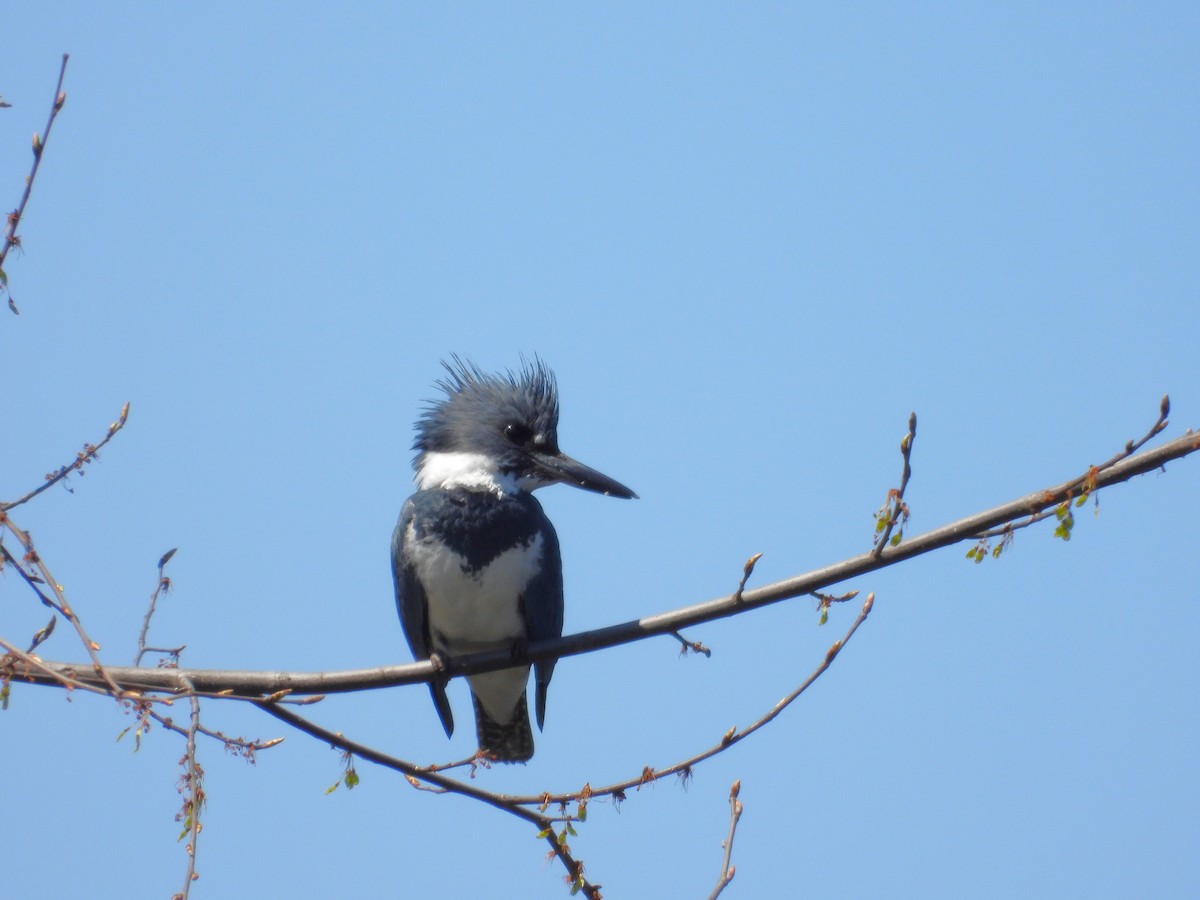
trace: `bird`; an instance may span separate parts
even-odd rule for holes
[[[416,660],[433,659],[436,672],[428,687],[447,738],[453,735],[454,717],[446,692],[448,676],[440,675],[446,657],[504,648],[517,655],[528,644],[562,636],[564,609],[561,551],[557,533],[532,491],[558,482],[608,496],[634,500],[637,496],[631,489],[562,453],[558,443],[559,398],[555,374],[538,358],[523,360],[520,369],[491,374],[455,355],[442,363],[447,375],[435,384],[446,396],[430,403],[415,423],[415,493],[404,503],[392,538],[391,555],[397,607],[406,639]],[[527,699],[529,664],[467,676],[473,702],[479,751],[504,763],[527,762],[535,752]],[[539,731],[544,725],[547,691],[557,660],[534,662],[535,710]]]

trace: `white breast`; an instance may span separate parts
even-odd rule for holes
[[[514,547],[501,554],[480,570],[471,572],[465,558],[438,541],[418,541],[410,524],[404,550],[426,592],[428,603],[428,621],[431,637],[437,644],[440,635],[446,644],[437,648],[453,654],[465,653],[509,645],[515,639],[525,637],[526,629],[520,613],[519,598],[535,575],[539,572],[543,554],[543,539],[539,533],[526,545]]]
[[[465,558],[436,541],[419,542],[410,523],[405,543],[405,553],[426,593],[428,622],[434,650],[454,655],[512,646],[513,640],[526,637],[526,627],[520,612],[520,597],[540,568],[543,552],[543,537],[538,533],[528,544],[505,551],[476,573],[470,572]],[[517,702],[525,691],[529,669],[528,665],[467,677],[473,690],[494,721],[503,724],[510,722]]]

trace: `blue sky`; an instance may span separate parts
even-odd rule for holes
[[[0,192],[15,206],[63,52],[71,52],[67,95],[7,274],[22,315],[0,320],[7,383],[3,497],[20,495],[132,404],[130,423],[73,491],[52,490],[19,514],[110,662],[129,663],[160,553],[179,547],[154,635],[197,667],[321,670],[407,661],[386,560],[391,527],[410,486],[411,426],[450,352],[497,370],[538,352],[560,376],[563,449],[640,492],[631,504],[557,487],[539,494],[563,541],[569,632],[624,621],[730,592],[748,555],[762,551],[755,584],[810,570],[869,547],[873,512],[899,476],[898,442],[911,409],[921,416],[909,494],[912,534],[1077,474],[1143,433],[1170,392],[1173,434],[1200,422],[1196,337],[1200,332],[1200,15],[1192,4],[416,5],[339,9],[323,4],[105,5],[6,3],[0,88]],[[763,734],[700,768],[687,789],[667,781],[592,813],[572,845],[610,897],[706,896],[716,879],[735,777],[744,803],[730,896],[1184,896],[1200,892],[1197,651],[1200,641],[1193,538],[1200,460],[1106,492],[1067,545],[1030,529],[1000,561],[974,566],[955,548],[844,586],[878,593],[873,617],[814,690]],[[566,896],[560,875],[526,825],[463,800],[414,792],[395,774],[360,764],[361,787],[323,794],[340,773],[339,755],[247,709],[208,703],[207,723],[234,733],[288,737],[252,768],[203,746],[209,798],[193,896]],[[481,774],[481,786],[525,793],[609,782],[686,757],[761,714],[807,675],[854,616],[839,609],[822,628],[806,598],[692,630],[714,656],[682,659],[665,638],[562,662],[532,764]],[[174,817],[180,740],[155,732],[138,753],[113,739],[128,722],[110,703],[29,687],[0,718],[0,801],[15,823],[0,850],[11,896],[171,896],[185,870]],[[423,688],[331,699],[311,712],[323,725],[420,763],[465,756],[469,728],[447,743]],[[21,641],[44,623],[44,611],[11,573],[0,580],[0,635]],[[73,637],[61,629],[43,655],[79,660]]]

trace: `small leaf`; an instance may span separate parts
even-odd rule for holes
[[[545,839],[551,835],[552,831],[551,827],[547,827],[537,833],[536,837],[539,839]]]
[[[334,792],[341,784],[341,779],[335,782],[329,787],[324,791],[325,795],[328,795]]]
[[[354,769],[351,769],[346,775],[344,780],[348,789],[352,789],[358,785],[361,780]]]
[[[821,615],[819,619],[818,625],[822,626],[826,624],[828,620],[828,606],[822,605],[821,611]]]
[[[896,532],[891,538],[889,542],[892,547],[898,546],[902,539],[903,532],[902,530]]]

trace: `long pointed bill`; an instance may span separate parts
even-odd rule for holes
[[[628,499],[635,499],[639,496],[627,487],[595,470],[563,454],[537,454],[536,460],[539,467],[549,480],[566,484],[579,488],[609,496]]]

